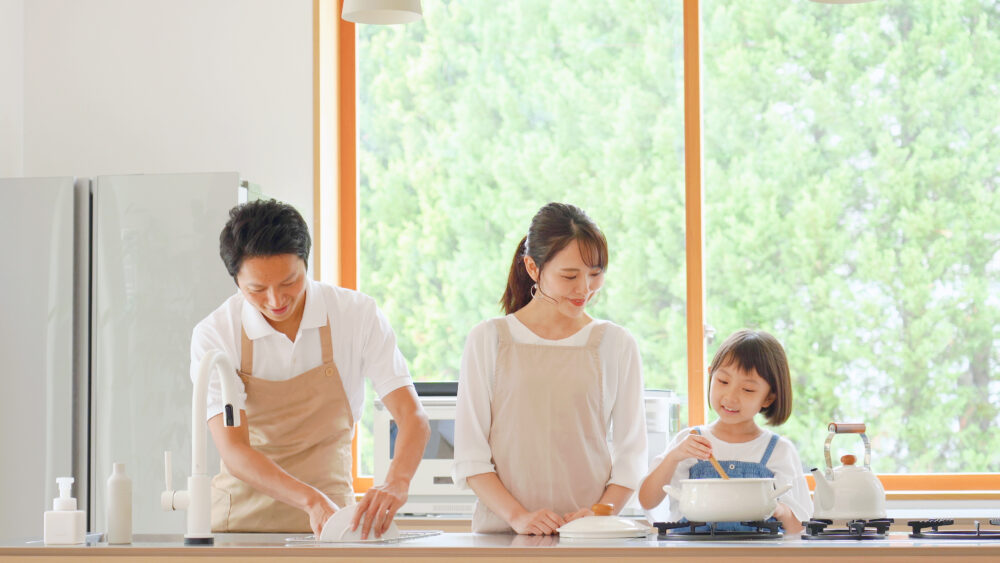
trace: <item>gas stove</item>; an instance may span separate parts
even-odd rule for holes
[[[911,521],[907,523],[913,531],[909,534],[909,538],[950,539],[995,540],[1000,540],[1000,529],[993,529],[981,530],[979,521],[974,522],[975,530],[939,529],[943,527],[954,525],[954,520],[948,519],[932,519],[934,520]],[[1000,527],[1000,519],[990,519],[989,524]]]
[[[890,518],[883,519],[861,520],[852,520],[847,522],[844,528],[831,528],[833,521],[825,519],[814,519],[806,523],[806,530],[801,537],[806,540],[876,540],[885,539],[887,531],[894,520]]]
[[[780,523],[774,521],[757,521],[753,522],[740,522],[744,525],[755,528],[755,530],[717,530],[717,523],[693,522],[659,522],[652,524],[658,529],[658,540],[707,540],[711,541],[728,540],[742,540],[779,539],[784,536],[779,530]]]

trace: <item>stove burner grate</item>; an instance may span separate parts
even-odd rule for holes
[[[909,535],[910,538],[921,539],[960,539],[983,540],[1000,540],[1000,530],[980,530],[980,521],[975,521],[975,530],[939,530],[944,526],[950,526],[954,524],[954,519],[932,519],[928,520],[909,521],[907,524],[911,527],[912,531]],[[990,519],[989,523],[996,526],[1000,526],[1000,519]]]
[[[717,530],[717,523],[693,522],[658,522],[653,524],[658,529],[658,540],[738,540],[779,539],[784,535],[779,531],[780,523],[775,521],[756,521],[752,522],[740,522],[744,525],[755,528],[755,530]],[[696,528],[708,526],[708,530],[700,530]]]
[[[883,519],[861,520],[852,520],[847,522],[844,528],[828,528],[833,524],[833,520],[823,519],[814,519],[806,523],[806,532],[801,535],[802,539],[811,540],[873,540],[884,539],[887,532],[894,520],[890,518]]]

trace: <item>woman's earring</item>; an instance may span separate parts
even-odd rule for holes
[[[532,285],[532,286],[530,290],[530,295],[533,300],[535,298],[539,288],[537,282]]]

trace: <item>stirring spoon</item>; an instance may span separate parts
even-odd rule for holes
[[[720,475],[723,480],[729,480],[730,478],[725,472],[714,456],[715,455],[710,454],[709,461]],[[701,433],[698,429],[694,429],[690,432],[693,434],[701,435]]]

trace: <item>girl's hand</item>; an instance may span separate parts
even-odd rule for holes
[[[779,501],[775,510],[772,516],[779,521],[787,534],[799,534],[804,530],[804,526],[795,516],[792,510],[786,505]]]
[[[555,534],[557,529],[565,523],[564,519],[554,512],[546,509],[543,509],[532,512],[525,511],[516,515],[510,523],[512,528],[519,534],[544,535],[548,535]]]
[[[674,462],[679,462],[691,458],[696,458],[702,460],[708,460],[712,452],[712,446],[708,439],[701,435],[695,434],[690,434],[679,444],[668,453],[668,457],[672,458]]]

